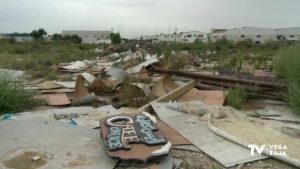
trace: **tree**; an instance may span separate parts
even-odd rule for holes
[[[41,28],[37,30],[33,30],[30,34],[34,39],[41,39],[42,37],[47,35],[47,32],[42,28]]]
[[[114,35],[116,36],[114,38],[115,44],[120,44],[121,42],[121,37],[119,33],[118,33]]]
[[[114,44],[120,44],[121,42],[121,37],[119,33],[111,33],[110,35],[111,43]]]
[[[67,35],[65,36],[64,37],[63,35],[62,40],[66,41],[70,41],[72,43],[76,44],[77,43],[81,43],[82,42],[82,38],[77,35],[73,35],[69,36],[71,35]]]
[[[54,40],[62,40],[62,38],[61,34],[59,34],[55,33],[54,35],[53,33],[52,40],[56,41]]]

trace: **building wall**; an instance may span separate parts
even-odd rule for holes
[[[181,35],[179,34],[160,34],[158,37],[158,41],[163,42],[181,42]]]
[[[286,28],[276,29],[277,35],[277,39],[291,41],[299,41],[300,39],[300,27],[294,27],[292,28]]]
[[[225,31],[224,35],[226,39],[231,40],[234,42],[242,41],[245,40],[249,39],[253,41],[254,43],[259,44],[264,44],[269,41],[277,41],[277,33],[275,30],[271,29],[261,28],[249,27],[245,27],[243,28],[236,28]]]
[[[227,31],[227,29],[217,29],[213,28],[211,29],[210,38],[211,42],[217,42],[215,41],[220,40],[224,38],[225,38],[225,31]]]
[[[208,41],[208,37],[207,33],[205,33],[197,31],[193,31],[189,32],[183,32],[181,35],[181,41],[184,43],[191,43],[195,42],[196,39],[198,39],[205,43],[209,42]]]
[[[72,31],[62,31],[62,36],[71,35],[77,35],[82,38],[82,43],[85,44],[97,44],[102,43],[111,44],[110,35],[111,31],[74,31],[70,30]]]
[[[21,37],[15,36],[17,37],[13,37],[13,40],[14,38],[16,42],[32,42],[34,40],[33,37],[29,36],[27,37]]]

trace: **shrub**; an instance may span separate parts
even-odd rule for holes
[[[29,109],[31,109],[39,105],[43,104],[42,100],[35,99],[35,93],[30,91],[25,90],[23,86],[21,84],[17,83],[16,79],[10,74],[6,73],[8,72],[1,71],[0,74],[0,114],[3,113],[14,113],[22,111]]]
[[[226,97],[226,103],[231,106],[237,109],[241,109],[242,105],[246,102],[247,98],[247,96],[244,89],[239,86],[237,87],[229,90],[229,91]]]
[[[274,59],[273,66],[274,69],[277,74],[278,75],[283,78],[287,80],[289,84],[288,85],[288,93],[287,100],[289,104],[292,109],[300,114],[300,73],[299,75],[300,69],[300,44],[296,44],[296,45],[283,49],[278,53]]]

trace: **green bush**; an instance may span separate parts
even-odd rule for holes
[[[246,102],[247,98],[247,96],[244,89],[238,86],[238,87],[231,89],[229,91],[226,97],[226,103],[231,106],[237,109],[241,109],[242,105]]]
[[[300,62],[300,44],[296,44],[294,45],[289,47],[281,50],[276,56],[273,63],[273,67],[278,76],[279,76],[287,80],[289,84],[288,85],[288,93],[287,100],[289,104],[292,109],[300,114]]]
[[[43,100],[35,99],[35,93],[24,89],[24,87],[16,81],[16,79],[10,74],[6,72],[2,71],[0,73],[0,114],[5,113],[14,113],[34,108],[35,107],[44,103],[44,101]]]

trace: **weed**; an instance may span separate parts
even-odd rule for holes
[[[288,85],[288,94],[287,99],[291,108],[299,114],[300,114],[300,73],[299,75],[300,69],[300,44],[295,44],[295,45],[284,49],[279,52],[274,59],[273,67],[276,73],[281,77],[287,80],[289,84]]]
[[[247,98],[247,96],[244,89],[242,87],[238,86],[236,88],[230,89],[227,95],[226,99],[226,103],[231,106],[237,109],[241,109],[242,105],[246,102]]]
[[[33,108],[44,103],[42,100],[35,99],[35,93],[24,89],[24,87],[16,81],[16,79],[10,74],[6,72],[2,71],[0,73],[0,114],[3,113],[14,113],[22,111]]]

